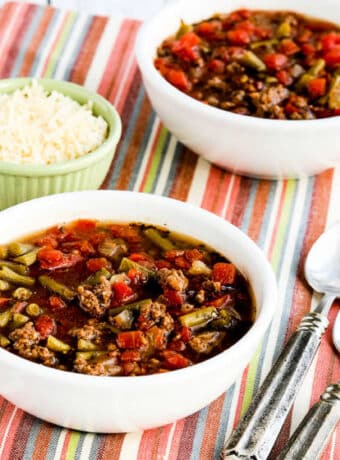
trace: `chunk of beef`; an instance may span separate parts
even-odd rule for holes
[[[82,339],[90,341],[97,344],[101,343],[104,334],[103,331],[105,324],[100,322],[96,319],[90,319],[87,324],[82,327],[78,328],[74,328],[69,331],[69,335],[78,339]]]
[[[97,358],[90,360],[85,359],[81,356],[76,357],[73,364],[73,368],[76,372],[90,375],[101,376],[114,376],[122,374],[122,367],[118,363],[119,351],[109,351],[109,352]]]
[[[78,295],[80,307],[85,311],[91,316],[97,318],[101,318],[105,313],[110,304],[112,293],[112,289],[111,284],[104,276],[100,278],[100,283],[96,284],[94,287],[85,285],[80,285],[78,288]]]
[[[35,329],[32,322],[27,322],[23,327],[15,329],[8,337],[13,341],[13,348],[17,351],[19,355],[27,359],[41,363],[47,366],[55,366],[57,363],[57,359],[55,353],[46,347],[38,345],[38,344],[41,339],[39,332]]]
[[[187,288],[188,284],[188,280],[185,276],[181,270],[163,268],[158,271],[158,279],[160,283],[163,287],[168,287],[177,291],[183,291]]]
[[[221,343],[224,338],[226,333],[222,331],[211,331],[207,332],[203,332],[197,335],[190,339],[189,344],[192,349],[199,354],[210,354],[214,348],[221,344]]]
[[[275,108],[286,99],[289,97],[289,90],[279,83],[278,85],[268,87],[260,92],[256,92],[251,94],[250,96],[254,105],[256,106],[257,110],[257,116],[263,116],[268,113],[270,114],[275,112]]]

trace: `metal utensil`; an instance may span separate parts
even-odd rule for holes
[[[319,347],[321,338],[329,323],[327,316],[330,308],[336,297],[340,296],[340,222],[337,222],[315,242],[308,255],[305,265],[305,274],[307,280],[313,289],[323,294],[319,304],[314,311],[304,316],[297,330],[290,339],[250,405],[245,415],[225,445],[223,453],[225,460],[237,460],[241,459],[264,460],[268,457],[296,395]]]
[[[339,312],[336,318],[333,328],[332,336],[334,345],[338,352],[340,353],[340,312]]]
[[[339,382],[328,386],[326,390],[321,396],[319,402],[313,405],[292,436],[283,450],[280,454],[277,460],[311,460],[309,459],[317,460],[319,459],[333,431],[340,419],[340,380]]]

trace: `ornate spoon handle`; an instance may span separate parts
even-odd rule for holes
[[[290,339],[250,405],[249,409],[224,447],[223,460],[236,460],[240,459],[263,460],[267,459],[297,393],[319,346],[322,336],[328,325],[328,320],[326,316],[319,313],[313,312],[306,315],[301,322],[297,330]],[[335,299],[327,296],[323,301],[329,303]]]
[[[320,401],[311,408],[294,433],[288,443],[279,456],[277,460],[305,460],[312,459],[317,460],[320,456],[329,438],[340,419],[340,382],[328,386],[326,390],[320,397]]]

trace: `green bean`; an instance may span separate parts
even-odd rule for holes
[[[12,310],[6,310],[0,313],[0,328],[3,328],[7,326],[7,325],[11,320],[13,315],[11,311]]]
[[[99,350],[98,346],[91,342],[91,341],[83,339],[79,339],[77,343],[77,349],[80,351],[97,351]]]
[[[333,78],[328,95],[328,105],[330,109],[339,109],[340,107],[340,75],[335,75]]]
[[[316,61],[308,71],[307,73],[316,77],[316,76],[320,75],[319,74],[324,68],[326,64],[325,60],[320,58],[321,59],[317,59]]]
[[[34,246],[30,244],[26,244],[17,242],[13,242],[8,245],[8,249],[10,256],[15,257],[21,256],[29,252],[34,249]]]
[[[209,327],[212,328],[219,330],[228,328],[230,325],[231,320],[229,320],[220,318],[212,321],[211,320]]]
[[[16,329],[23,326],[29,319],[29,317],[20,313],[14,313],[13,316],[12,321],[10,325],[11,329]]]
[[[10,283],[6,282],[8,281],[0,280],[0,291],[6,291],[10,289],[11,287]]]
[[[265,81],[268,84],[276,84],[278,81],[276,77],[272,76],[266,76]]]
[[[297,83],[296,84],[296,89],[300,90],[300,91],[306,87],[307,87],[308,83],[316,77],[308,73],[304,73],[299,79]]]
[[[13,297],[18,300],[27,300],[31,297],[32,293],[32,291],[26,288],[22,287],[18,287],[12,294]]]
[[[76,353],[76,358],[81,358],[86,360],[87,361],[94,358],[98,358],[108,353],[105,351],[81,351]]]
[[[0,347],[3,347],[4,348],[10,344],[10,340],[6,337],[5,336],[0,334]]]
[[[179,317],[179,321],[181,322],[182,326],[191,327],[199,326],[207,324],[212,320],[216,318],[218,315],[216,308],[212,307],[203,307],[202,309],[196,310],[184,315]]]
[[[41,314],[41,310],[39,305],[35,303],[30,303],[26,308],[26,313],[31,317],[37,317]]]
[[[290,37],[292,32],[290,23],[288,21],[284,21],[286,22],[281,23],[278,28],[276,32],[277,37],[280,38],[286,38]]]
[[[167,238],[162,236],[160,232],[154,228],[148,228],[143,232],[148,239],[157,246],[164,251],[168,251],[174,249],[175,247],[173,243]]]
[[[111,274],[107,269],[103,268],[101,268],[101,269],[89,276],[84,282],[84,284],[89,285],[95,285],[99,283],[102,276],[103,276],[107,279],[110,278]]]
[[[42,286],[46,288],[50,291],[59,295],[67,300],[71,300],[75,297],[76,293],[71,289],[65,285],[53,279],[46,275],[42,275],[39,277],[39,281]]]
[[[178,39],[185,34],[193,30],[193,26],[186,23],[182,20],[181,20],[179,29],[177,31],[176,35],[176,39]]]
[[[0,270],[0,279],[7,281],[11,283],[16,284],[27,286],[33,286],[35,282],[35,279],[31,277],[22,275],[19,274],[9,268],[5,266],[3,266]]]
[[[0,245],[0,259],[6,259],[8,255],[8,250],[7,246]]]
[[[47,337],[47,348],[53,351],[54,351],[66,354],[67,352],[71,350],[71,346],[51,335]]]
[[[27,253],[17,257],[14,259],[13,260],[26,266],[29,266],[35,263],[37,259],[37,255],[38,249],[35,249]]]
[[[131,269],[134,269],[139,271],[151,277],[155,275],[155,272],[141,265],[136,262],[129,259],[125,257],[123,257],[119,266],[118,271],[123,272],[127,272]]]
[[[151,299],[144,299],[139,301],[121,306],[119,307],[113,308],[109,310],[109,315],[111,316],[115,316],[121,312],[126,309],[132,311],[136,311],[140,310],[140,308],[144,306],[151,305],[152,301]]]
[[[244,50],[244,51],[240,56],[236,58],[240,63],[247,67],[249,67],[256,70],[256,71],[261,72],[266,70],[266,66],[264,62],[255,54],[252,51],[248,50]]]
[[[271,39],[269,40],[263,40],[255,42],[254,42],[249,45],[251,49],[256,49],[262,47],[271,47],[277,44],[279,40],[275,39]]]
[[[24,265],[9,261],[1,260],[0,261],[0,268],[5,267],[7,267],[16,272],[22,275],[26,275],[28,272],[28,268],[25,266]]]

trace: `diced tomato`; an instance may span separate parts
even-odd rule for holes
[[[205,257],[204,256],[203,252],[198,249],[194,248],[195,249],[189,249],[185,250],[184,254],[186,259],[191,263],[196,260],[201,260]]]
[[[300,51],[300,48],[293,40],[289,39],[283,39],[280,45],[280,51],[287,56],[289,56],[295,54]]]
[[[273,33],[271,29],[263,27],[256,27],[254,30],[254,34],[258,39],[263,40],[270,39],[273,35]]]
[[[36,245],[42,247],[53,248],[57,248],[58,246],[58,242],[55,236],[51,234],[48,234],[41,237],[37,240],[35,242]]]
[[[172,47],[172,52],[178,56],[182,60],[191,62],[196,60],[199,58],[199,54],[197,46],[201,40],[199,36],[193,32],[189,32],[183,35],[182,35],[180,39],[175,41]]]
[[[1,297],[0,300],[0,309],[5,307],[7,304],[11,299],[9,298]]]
[[[136,269],[130,269],[127,273],[128,278],[130,279],[132,284],[136,286],[144,283],[148,280],[147,275],[141,271]]]
[[[210,39],[214,38],[215,35],[217,30],[220,29],[220,24],[216,21],[206,21],[197,25],[196,30],[197,34],[199,35]]]
[[[232,284],[235,282],[236,276],[236,268],[233,264],[221,262],[222,263],[218,263],[214,264],[212,272],[212,279],[221,283],[222,284]]]
[[[126,362],[132,361],[133,362],[137,362],[141,361],[141,355],[140,351],[136,350],[125,350],[121,355],[121,361]]]
[[[67,307],[66,303],[60,297],[56,296],[51,296],[49,297],[49,301],[50,309],[53,311],[57,311]]]
[[[309,43],[304,43],[306,44],[302,44],[301,49],[301,50],[305,56],[310,57],[315,55],[316,51],[316,49],[314,45]]]
[[[333,68],[339,65],[340,63],[340,45],[337,45],[332,49],[326,53],[325,52],[324,58],[326,62],[327,65],[331,68]]]
[[[186,344],[181,340],[174,340],[168,344],[168,350],[179,352],[183,352],[186,348]]]
[[[118,282],[113,284],[113,288],[115,296],[115,300],[119,302],[126,302],[133,298],[135,294],[132,288],[123,282]]]
[[[117,343],[119,347],[125,349],[125,348],[130,349],[140,349],[144,347],[147,343],[147,341],[142,331],[125,331],[127,332],[122,332],[117,335]]]
[[[184,256],[178,256],[180,257],[176,257],[174,261],[174,265],[178,268],[185,270],[189,269],[191,266],[191,262],[187,260],[188,259]]]
[[[51,335],[55,332],[56,326],[54,319],[47,315],[43,315],[39,316],[35,323],[35,327],[38,332],[39,332],[42,339],[46,339],[49,335]]]
[[[79,232],[88,232],[93,231],[96,227],[96,222],[93,220],[85,219],[81,219],[77,221],[76,222],[74,226],[75,230]]]
[[[193,363],[190,360],[179,353],[169,350],[163,351],[163,355],[165,359],[165,363],[164,363],[168,368],[173,369],[173,370],[187,367]]]
[[[312,35],[312,34],[311,30],[307,29],[303,31],[296,39],[298,42],[299,43],[306,43],[311,39]]]
[[[340,34],[335,33],[334,31],[323,36],[321,40],[322,48],[324,52],[327,52],[334,48],[335,46],[340,44]]]
[[[299,113],[300,111],[301,110],[297,107],[296,107],[292,101],[288,101],[286,105],[285,106],[285,112],[287,115],[291,115],[295,113]]]
[[[178,306],[182,304],[185,300],[185,295],[182,293],[178,291],[176,291],[172,289],[164,288],[164,296],[168,304],[172,306]]]
[[[109,263],[107,259],[103,257],[99,258],[95,258],[89,259],[86,263],[87,269],[92,272],[96,272],[101,269],[103,268],[107,268],[109,267]]]
[[[107,233],[105,232],[97,232],[92,235],[89,236],[89,240],[92,245],[96,246],[98,245],[107,238]]]
[[[190,328],[185,326],[183,326],[180,331],[181,336],[182,340],[186,343],[187,342],[191,339],[192,335],[192,332]]]
[[[184,255],[184,250],[183,250],[171,249],[173,250],[166,251],[164,255],[165,258],[172,261],[176,259],[176,258]]]
[[[307,86],[308,92],[311,98],[315,99],[316,98],[324,96],[326,92],[326,79],[324,78],[316,78],[308,82]]]
[[[211,59],[208,63],[207,65],[208,69],[209,70],[213,72],[218,74],[222,74],[224,72],[225,68],[225,64],[222,60],[218,59]]]
[[[210,306],[214,306],[215,308],[219,309],[224,307],[233,301],[233,298],[231,294],[226,294],[216,299],[206,302],[206,305]]]
[[[172,265],[171,264],[170,262],[166,260],[160,259],[161,260],[156,260],[155,262],[157,269],[167,268],[170,269]]]
[[[227,38],[229,42],[233,45],[238,46],[246,45],[250,43],[250,37],[249,33],[245,30],[239,29],[241,30],[236,29],[238,30],[231,30],[226,33]]]
[[[281,70],[276,73],[276,77],[280,83],[284,85],[284,86],[288,86],[292,84],[294,80],[293,79],[287,70]]]
[[[52,270],[62,268],[67,268],[72,267],[84,259],[80,254],[69,253],[71,254],[66,254],[59,250],[46,248],[42,248],[37,255],[40,265],[42,269]]]
[[[280,70],[285,67],[288,61],[288,59],[286,55],[279,53],[270,53],[264,56],[264,61],[267,67],[272,70]]]
[[[243,30],[249,32],[251,32],[255,30],[255,25],[252,21],[248,20],[244,20],[239,22],[234,26],[234,30]]]
[[[180,70],[170,69],[166,74],[165,76],[168,81],[180,90],[185,92],[190,90],[191,88],[191,83],[188,78],[186,74],[182,71]]]

